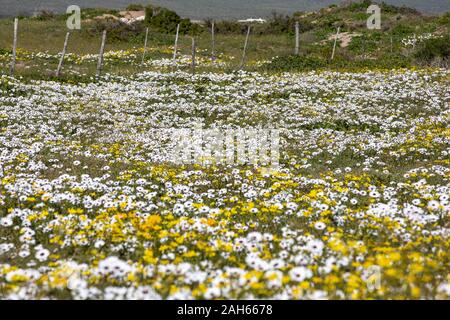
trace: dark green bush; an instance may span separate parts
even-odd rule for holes
[[[414,55],[417,60],[422,63],[428,64],[432,62],[437,59],[447,61],[449,60],[450,52],[450,35],[447,35],[440,38],[436,38],[427,40],[423,42],[418,46],[417,50]]]
[[[247,28],[247,26],[241,23],[239,23],[232,21],[218,21],[216,22],[215,23],[215,33],[220,34],[242,34],[246,32]],[[212,24],[212,20],[208,19],[207,21],[206,19],[206,25],[209,31],[210,29]]]
[[[181,22],[181,18],[174,12],[165,8],[161,8],[158,12],[153,9],[153,16],[146,17],[146,22],[155,30],[165,33],[173,33],[176,31],[177,25]]]
[[[34,18],[37,20],[42,21],[46,21],[55,19],[56,15],[52,11],[46,10],[40,10],[42,11],[38,12]]]
[[[364,0],[357,2],[353,2],[348,5],[346,9],[352,12],[357,12],[364,11],[364,13],[367,9],[372,3],[372,1],[370,0]]]
[[[286,33],[292,33],[293,29],[294,24],[295,26],[295,21],[292,17],[288,16],[284,16],[273,11],[272,15],[267,24],[263,25],[266,30],[265,29],[263,33],[271,33],[275,34]]]
[[[383,34],[380,32],[372,32],[370,33],[364,33],[360,36],[353,37],[348,47],[348,50],[354,53],[358,53],[358,54],[374,52],[379,48],[381,43],[383,39]]]
[[[449,25],[450,27],[450,12],[448,12],[444,14],[440,17],[439,16],[438,22],[439,24],[444,25]]]
[[[298,18],[301,14],[299,11],[292,16],[283,15],[276,12],[272,12],[272,15],[268,18],[266,23],[258,24],[252,24],[252,34],[260,35],[281,34],[294,34],[295,21],[299,20],[299,27],[301,34],[310,30],[314,27],[308,22]],[[215,21],[215,32],[218,34],[245,34],[248,29],[248,24],[232,21]],[[206,19],[205,24],[208,30],[210,30],[212,23],[212,19]]]
[[[155,31],[163,33],[172,34],[176,32],[177,26],[180,23],[180,34],[192,34],[194,35],[199,33],[202,31],[200,25],[192,24],[189,19],[183,19],[175,12],[165,8],[155,7],[150,5],[145,8],[146,14],[145,23],[151,27]]]
[[[103,19],[99,20],[96,20],[93,25],[89,28],[88,32],[93,36],[97,36],[106,29],[107,33],[107,42],[109,43],[121,41],[126,41],[135,42],[134,39],[138,36],[144,34],[144,27],[143,23],[139,23],[127,24],[115,19]]]
[[[405,37],[405,36],[413,34],[415,30],[414,31],[414,27],[411,26],[403,23],[397,25],[392,28],[392,33],[394,36],[401,37]]]
[[[406,7],[404,6],[397,6],[389,4],[383,1],[380,5],[380,6],[382,13],[387,14],[404,14],[421,15],[421,13],[415,9]]]

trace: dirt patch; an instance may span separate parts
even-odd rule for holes
[[[359,33],[355,33],[343,32],[338,35],[338,39],[340,42],[340,46],[343,48],[348,47],[354,37],[357,37],[362,35]],[[329,36],[328,41],[333,41],[335,40],[337,35],[335,34]]]
[[[95,17],[94,20],[118,20],[120,19],[116,16],[111,14],[103,14],[103,15]]]
[[[132,20],[137,19],[143,17],[145,17],[145,11],[123,11],[119,12],[119,14],[120,16],[129,20]]]

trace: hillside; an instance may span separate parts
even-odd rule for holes
[[[250,70],[281,71],[294,70],[362,68],[398,68],[416,65],[425,66],[446,67],[448,62],[450,13],[440,16],[428,16],[410,8],[382,5],[382,30],[368,30],[366,26],[368,1],[339,6],[333,6],[312,12],[296,12],[292,17],[274,13],[265,24],[253,24],[248,48],[246,68]],[[190,67],[191,35],[196,37],[200,70],[233,70],[239,66],[247,28],[245,24],[228,21],[217,21],[215,25],[216,39],[216,51],[221,63],[211,64],[211,37],[210,33],[211,19],[201,24],[194,24],[182,19],[175,13],[165,9],[158,9],[161,13],[150,19],[129,24],[120,21],[124,14],[121,10],[87,9],[83,11],[82,29],[72,32],[67,51],[74,56],[67,63],[68,74],[91,74],[95,65],[95,55],[99,51],[101,32],[107,29],[107,50],[113,58],[107,60],[106,71],[132,73],[142,67],[140,62],[146,27],[150,27],[149,42],[150,50],[146,57],[148,69],[161,65],[169,65],[172,54],[176,24],[182,24],[179,46],[180,68],[185,69]],[[18,66],[18,73],[29,74],[51,75],[56,66],[66,32],[65,15],[58,15],[48,12],[43,12],[36,17],[20,19],[18,47],[21,62]],[[0,23],[0,64],[0,72],[7,73],[12,41],[12,24],[10,19],[2,19]],[[297,20],[300,24],[300,57],[291,56],[294,50],[294,25]],[[341,27],[335,58],[331,61],[332,50],[337,27]],[[130,6],[130,10],[144,10],[143,6]],[[71,60],[79,62],[72,64]]]

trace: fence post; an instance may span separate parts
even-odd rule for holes
[[[180,24],[177,25],[176,33],[174,49],[173,60],[173,69],[175,69],[176,65],[177,52],[178,42],[179,36]]]
[[[212,37],[212,61],[215,61],[216,60],[215,53],[215,23],[216,22],[212,21],[212,27],[211,31]]]
[[[196,62],[196,42],[195,37],[192,37],[192,74],[195,74]]]
[[[12,59],[11,62],[10,71],[10,75],[13,76],[15,71],[16,58],[17,48],[18,29],[18,18],[15,18],[14,23],[13,45]]]
[[[247,47],[248,47],[249,36],[250,36],[251,27],[249,24],[245,41],[243,53],[241,63],[239,69],[242,69],[244,67],[245,63]]]
[[[63,51],[62,51],[59,63],[57,69],[56,73],[56,77],[59,77],[61,72],[64,59],[64,58],[66,54],[68,44],[68,40],[70,35],[70,32],[67,32],[64,43]]]
[[[103,62],[104,48],[105,50],[106,34],[107,34],[106,30],[104,30],[102,36],[102,41],[99,56],[98,60],[97,71],[96,75],[98,78],[101,74]]]
[[[336,37],[334,42],[332,54],[331,59],[332,60],[334,59],[336,48],[337,42],[339,35],[340,31],[340,27],[338,27],[337,30]]]
[[[295,45],[295,55],[299,55],[300,38],[299,22],[297,21],[295,24],[295,38],[296,36]]]
[[[144,63],[146,53],[147,49],[148,37],[149,29],[147,26],[146,31],[145,39],[144,43],[144,47],[142,59],[141,65],[145,64]]]

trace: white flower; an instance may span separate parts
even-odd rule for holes
[[[220,297],[221,293],[220,289],[215,287],[214,288],[210,288],[205,292],[204,297],[209,300],[210,299],[212,299]]]
[[[37,259],[41,262],[46,261],[50,253],[47,249],[41,249],[36,252],[35,257]]]
[[[326,224],[322,222],[316,222],[314,225],[315,229],[319,230],[320,231],[325,229],[326,228]]]
[[[31,253],[27,250],[23,250],[18,253],[18,254],[21,258],[25,258],[29,256],[30,254]]]
[[[439,202],[435,200],[432,200],[428,202],[427,208],[431,211],[435,211],[439,209],[440,205],[440,203]]]
[[[306,245],[305,249],[315,255],[322,255],[323,250],[324,246],[323,242],[319,240],[310,240]]]
[[[247,240],[251,242],[256,242],[256,243],[260,242],[263,238],[262,234],[258,232],[250,232],[247,236]]]
[[[293,281],[302,282],[300,281],[311,278],[312,276],[313,275],[311,270],[305,267],[296,267],[292,269],[291,269],[289,273],[290,276]]]
[[[100,248],[104,246],[105,244],[105,242],[104,241],[100,239],[101,240],[97,240],[94,244],[95,248]]]
[[[438,289],[437,287],[438,292],[441,292],[447,295],[448,296],[450,296],[450,283],[446,283],[439,285]]]
[[[13,220],[9,218],[5,217],[5,218],[0,219],[0,225],[4,227],[8,227],[13,225]]]
[[[0,254],[3,254],[9,251],[14,248],[14,245],[10,243],[6,243],[8,244],[0,244]]]

